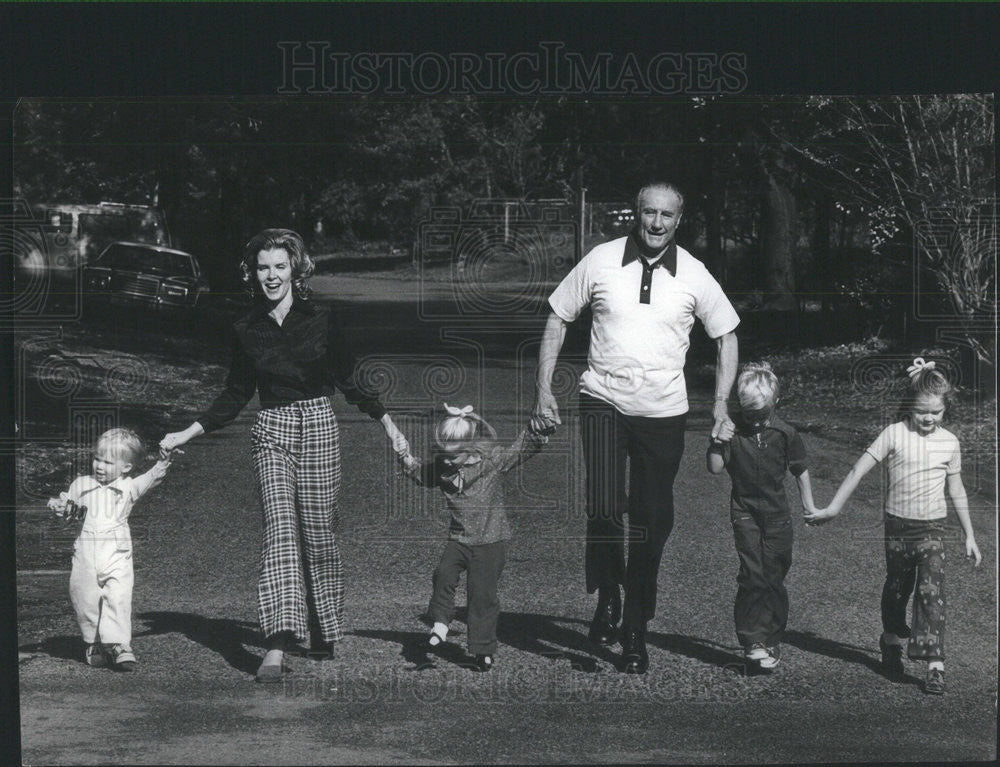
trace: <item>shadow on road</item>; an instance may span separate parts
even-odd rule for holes
[[[429,632],[416,632],[381,630],[358,630],[351,633],[356,636],[399,644],[401,657],[412,665],[406,671],[420,671],[437,667],[436,661],[443,661],[462,668],[471,666],[474,659],[453,641],[446,642],[431,651],[424,645]]]
[[[136,616],[149,624],[149,628],[136,636],[151,636],[172,633],[178,633],[218,654],[233,668],[243,673],[254,674],[260,663],[261,657],[246,650],[244,645],[263,648],[262,637],[256,624],[229,619],[208,618],[194,614],[175,612],[146,612]]]
[[[43,653],[53,658],[77,661],[84,664],[84,643],[79,635],[60,635],[47,638],[40,642],[18,646],[18,651],[26,653]]]
[[[618,648],[593,645],[587,637],[588,621],[533,613],[506,612],[501,614],[496,635],[500,644],[555,661],[568,661],[573,670],[591,673],[600,671],[599,660],[618,668],[621,657]],[[469,665],[471,659],[453,639],[442,649],[429,653],[423,648],[426,632],[359,630],[356,635],[383,641],[398,643],[401,647],[401,655],[415,667],[411,670],[434,667],[434,659],[441,659],[459,666]],[[742,668],[745,664],[742,655],[725,646],[695,637],[648,632],[647,641],[650,646],[689,657],[706,664],[724,669]],[[467,609],[462,607],[456,610],[455,621],[467,624]]]
[[[530,613],[501,613],[498,627],[498,639],[501,643],[553,660],[567,660],[574,670],[592,673],[598,671],[597,661],[602,660],[613,665],[618,663],[619,655],[608,648],[592,644],[587,637],[589,623],[585,620]],[[463,610],[458,617],[464,621],[466,616]]]
[[[811,632],[785,631],[784,642],[801,650],[861,665],[866,667],[884,678],[908,684],[919,685],[921,680],[908,674],[900,678],[886,672],[882,667],[879,659],[871,654],[864,648],[817,636]]]
[[[648,644],[675,654],[683,655],[707,664],[725,669],[742,668],[746,663],[741,653],[735,651],[722,645],[703,639],[675,634],[664,634],[656,632],[648,632],[646,637]]]

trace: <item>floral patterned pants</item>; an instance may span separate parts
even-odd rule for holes
[[[913,660],[944,660],[945,599],[944,586],[944,520],[909,520],[886,514],[885,524],[885,547],[887,574],[881,601],[883,630],[903,638],[909,637],[908,656]],[[906,607],[912,592],[913,596],[912,628],[906,625]]]

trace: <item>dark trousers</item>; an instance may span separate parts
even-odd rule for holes
[[[455,592],[462,572],[467,571],[468,637],[469,652],[478,655],[493,655],[497,649],[496,630],[500,608],[497,591],[498,582],[505,563],[506,546],[504,541],[472,546],[449,540],[433,576],[433,591],[428,612],[433,621],[449,624],[454,614]]]
[[[911,520],[885,515],[885,547],[887,574],[882,594],[881,607],[883,630],[901,637],[909,637],[908,655],[911,659],[944,660],[944,642],[945,616],[943,520]],[[914,594],[912,613],[912,629],[906,625],[906,609],[911,593]]]
[[[622,626],[626,630],[640,630],[655,614],[658,572],[663,551],[674,522],[673,484],[683,452],[686,415],[656,418],[623,415],[608,403],[580,393],[579,409],[586,470],[587,536],[585,559],[586,585],[588,593],[625,584],[625,597]],[[626,456],[630,461],[629,491],[626,495]],[[629,514],[627,532],[622,519],[625,512]],[[626,565],[624,548],[626,537],[628,541],[628,560]]]
[[[740,643],[744,648],[758,642],[772,648],[780,643],[787,621],[789,604],[788,595],[783,582],[791,565],[793,536],[791,517],[789,513],[757,514],[735,509],[731,513],[736,548],[740,562],[740,568],[737,578],[738,587],[734,608],[735,628]]]

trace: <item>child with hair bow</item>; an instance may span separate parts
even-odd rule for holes
[[[489,671],[493,666],[497,647],[496,630],[500,607],[497,592],[498,582],[505,563],[506,542],[511,536],[504,498],[503,477],[507,472],[539,451],[549,438],[531,429],[523,429],[512,444],[505,447],[498,444],[495,430],[468,405],[460,408],[444,404],[445,416],[435,428],[435,441],[438,451],[433,460],[424,463],[408,453],[401,457],[407,475],[420,485],[441,489],[450,513],[449,537],[433,577],[433,591],[428,611],[434,626],[426,642],[427,649],[435,650],[446,641],[450,622],[453,616],[455,591],[462,571],[467,572],[468,622],[468,644],[476,670]]]
[[[901,406],[903,417],[885,428],[852,468],[826,509],[807,510],[804,515],[807,525],[823,524],[838,514],[863,477],[880,462],[887,468],[888,478],[885,501],[885,552],[887,572],[881,599],[882,634],[879,641],[882,665],[890,676],[902,677],[904,643],[910,660],[928,662],[924,691],[933,695],[945,693],[944,668],[945,593],[944,588],[945,537],[947,510],[945,492],[949,496],[965,536],[965,553],[978,567],[982,558],[972,529],[966,492],[961,477],[961,453],[958,439],[941,425],[952,384],[933,362],[919,357],[908,368],[909,390]],[[912,627],[906,624],[906,607],[913,594]]]

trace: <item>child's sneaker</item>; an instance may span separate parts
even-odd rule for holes
[[[137,663],[136,657],[129,646],[120,644],[113,644],[111,645],[105,645],[104,650],[112,666],[116,670],[129,672],[134,670]]]
[[[744,648],[744,656],[747,661],[759,662],[768,657],[767,649],[763,643],[754,643]]]
[[[780,659],[780,647],[778,646],[765,648],[766,656],[758,662],[762,669],[773,669],[779,665]]]
[[[895,676],[903,676],[904,670],[902,655],[903,645],[888,643],[882,635],[879,641],[882,668],[889,674]]]
[[[447,640],[446,627],[443,634],[437,626],[434,627],[424,641],[423,646],[425,650],[434,651],[442,648]]]
[[[107,659],[100,645],[96,643],[92,643],[87,646],[85,653],[86,662],[90,667],[101,668],[107,666]]]
[[[935,668],[929,668],[925,682],[924,691],[929,694],[933,694],[937,695],[944,694],[946,689],[943,669]]]
[[[481,672],[487,672],[493,669],[494,663],[493,655],[476,655],[475,657],[474,668]]]

